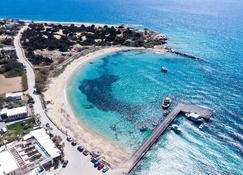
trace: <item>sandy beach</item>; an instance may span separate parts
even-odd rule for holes
[[[71,107],[68,103],[65,90],[67,84],[69,79],[77,69],[81,68],[85,64],[90,61],[94,59],[108,54],[113,52],[130,49],[125,47],[112,47],[110,48],[106,48],[89,54],[81,57],[75,60],[70,64],[66,68],[63,73],[62,73],[57,77],[51,79],[48,88],[44,93],[44,97],[45,101],[49,101],[52,102],[48,104],[47,107],[48,114],[51,119],[58,127],[69,135],[75,138],[78,142],[80,144],[86,147],[90,151],[98,149],[102,150],[104,159],[110,163],[114,168],[120,163],[127,160],[130,156],[130,153],[125,150],[118,145],[100,135],[96,133],[91,129],[86,126],[79,120],[75,116],[72,111]]]

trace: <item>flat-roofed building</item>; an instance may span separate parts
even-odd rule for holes
[[[43,157],[50,159],[53,159],[50,161],[54,161],[52,160],[56,159],[60,158],[61,154],[61,151],[58,149],[50,138],[50,137],[46,132],[44,128],[42,128],[40,129],[34,130],[32,131],[28,134],[23,137],[23,140],[27,142],[31,141],[35,146],[42,154]]]
[[[4,47],[0,49],[0,52],[3,53],[10,53],[15,52],[15,48],[13,47]]]
[[[0,134],[3,134],[7,132],[7,128],[5,122],[0,122]]]
[[[28,110],[27,106],[22,106],[24,107],[20,107],[9,109],[5,108],[0,111],[0,121],[2,121],[7,122],[16,120],[21,119],[28,117]]]
[[[12,98],[16,99],[17,100],[21,100],[23,95],[23,92],[14,92],[16,93],[12,92],[10,93],[6,93],[5,96],[7,98],[11,97]]]
[[[23,174],[19,166],[14,158],[8,150],[2,150],[4,151],[0,152],[0,175],[21,175]]]
[[[33,130],[28,134],[24,136],[22,141],[16,142],[11,143],[0,149],[0,175],[45,175],[46,173],[45,169],[49,169],[55,162],[59,160],[61,156],[61,152],[55,145],[48,134],[46,133],[45,129],[41,128],[42,129]]]

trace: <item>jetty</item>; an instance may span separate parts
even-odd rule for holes
[[[202,106],[194,105],[183,103],[179,103],[163,120],[154,130],[150,137],[146,140],[132,156],[128,161],[127,164],[129,167],[127,175],[128,174],[129,174],[148,151],[152,146],[166,130],[175,119],[180,113],[191,113],[191,112],[199,114],[200,116],[206,120],[209,120],[210,118],[213,114],[213,110],[207,107]]]
[[[184,57],[190,58],[196,60],[200,61],[204,61],[206,60],[202,58],[194,55],[183,52],[176,50],[175,50],[171,48],[167,47],[165,48],[168,53],[170,53]]]

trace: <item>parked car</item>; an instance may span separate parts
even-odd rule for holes
[[[102,170],[100,169],[104,168],[104,164],[102,163],[100,163],[98,167],[98,170]]]
[[[68,160],[64,160],[62,167],[65,168],[67,165],[68,164]]]
[[[91,161],[93,164],[98,161],[96,158],[92,157],[91,160]]]
[[[99,166],[101,162],[98,160],[94,163],[94,166],[95,168]]]
[[[105,166],[102,171],[104,173],[108,171],[109,169],[109,167],[107,166]]]
[[[33,108],[33,103],[30,103],[28,104],[30,108]]]
[[[80,153],[81,152],[84,150],[84,147],[82,146],[78,146],[77,149]]]
[[[71,143],[72,146],[76,146],[77,144],[77,142],[73,140]]]
[[[84,150],[83,153],[86,157],[87,156],[89,155],[89,151],[88,150]]]
[[[67,140],[68,142],[72,142],[74,140],[69,136],[68,135]]]

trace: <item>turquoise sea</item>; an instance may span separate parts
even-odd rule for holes
[[[190,103],[206,105],[215,110],[214,116],[210,122],[206,123],[205,127],[201,130],[195,125],[181,116],[174,123],[178,124],[182,131],[181,135],[168,130],[152,148],[136,168],[133,174],[138,175],[235,175],[243,175],[243,42],[243,1],[237,0],[132,0],[128,1],[120,0],[41,0],[37,1],[25,0],[0,0],[0,18],[15,18],[35,20],[94,22],[116,24],[129,24],[139,28],[147,27],[166,34],[169,38],[168,45],[176,49],[205,58],[207,61],[201,62],[173,55],[159,55],[152,52],[138,51],[120,52],[111,54],[93,61],[85,66],[75,74],[68,87],[69,100],[80,119],[97,132],[130,150],[135,150],[149,135],[153,128],[152,121],[163,118],[160,105],[163,98],[168,95],[173,97],[173,105],[181,101],[186,101]],[[140,132],[139,127],[144,123],[149,123],[149,130],[145,132]],[[169,70],[167,74],[163,74],[159,71],[161,66],[165,66]]]

